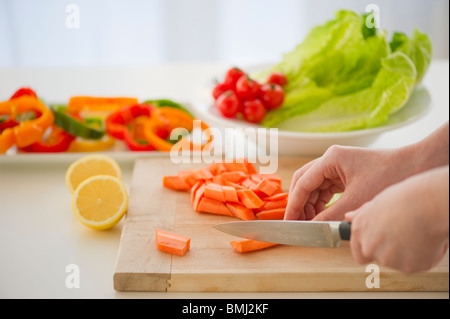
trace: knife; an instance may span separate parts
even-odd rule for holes
[[[324,221],[296,221],[268,220],[262,220],[258,221],[246,221],[230,222],[214,225],[213,227],[221,231],[238,237],[267,242],[280,244],[304,246],[329,247],[339,247],[341,240],[350,240],[351,230],[351,224],[346,221],[341,222],[335,221],[328,222]]]

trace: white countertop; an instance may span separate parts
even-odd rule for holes
[[[0,160],[0,298],[221,298],[427,298],[449,298],[449,292],[437,292],[423,293],[419,292],[399,293],[374,292],[356,293],[346,292],[302,293],[120,293],[113,289],[113,274],[123,221],[109,231],[94,231],[80,224],[73,214],[71,208],[71,196],[64,183],[64,174],[70,162],[70,157],[60,161],[48,160],[37,161],[21,160],[16,162],[9,160],[4,162]],[[61,103],[73,95],[120,95],[135,96],[141,99],[164,97],[182,101],[190,101],[199,87],[204,86],[212,75],[222,73],[228,66],[211,63],[175,64],[126,69],[0,69],[0,100],[6,100],[18,87],[29,86],[35,89],[42,98]],[[385,133],[370,147],[384,148],[404,145],[420,140],[449,119],[449,64],[447,60],[433,62],[424,80],[424,84],[431,92],[433,107],[427,115],[409,126]],[[78,264],[80,272],[80,288],[66,288],[66,265]],[[121,160],[119,163],[123,171],[123,181],[129,189],[133,164],[133,160]]]

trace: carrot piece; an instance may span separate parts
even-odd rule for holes
[[[201,200],[204,196],[204,192],[206,185],[203,183],[197,190],[195,193],[193,202],[192,203],[194,211],[198,211],[198,207]]]
[[[264,203],[252,190],[248,189],[244,189],[240,190],[237,190],[237,193],[240,200],[246,207],[251,209],[258,208],[259,208],[264,205]]]
[[[188,191],[190,188],[188,184],[182,179],[178,176],[174,175],[176,176],[164,176],[163,179],[163,186],[170,189],[178,191]]]
[[[238,252],[247,252],[259,250],[274,246],[279,244],[259,241],[247,239],[248,240],[231,241],[230,243],[233,248]]]
[[[256,183],[249,178],[247,178],[241,182],[241,185],[246,188],[252,188],[257,185],[256,184]]]
[[[207,167],[211,174],[216,175],[221,174],[221,173],[226,171],[225,167],[221,164],[223,163],[214,163],[212,164],[211,164]]]
[[[246,163],[233,161],[234,162],[230,163],[224,162],[223,165],[227,171],[240,171],[244,173],[247,173],[247,167]]]
[[[202,181],[198,181],[195,185],[191,187],[190,199],[192,204],[194,203],[195,195],[197,191],[203,183]]]
[[[221,175],[215,175],[212,180],[212,182],[220,185],[223,185],[223,181],[222,180]]]
[[[225,196],[225,201],[228,202],[239,202],[239,199],[237,194],[236,189],[231,186],[222,186],[222,189]]]
[[[220,177],[223,182],[230,181],[234,183],[237,183],[246,178],[247,176],[244,172],[240,171],[234,171],[230,172],[225,172],[220,175]]]
[[[256,216],[258,219],[265,220],[281,220],[284,218],[285,212],[285,208],[276,208],[278,209],[266,210],[262,211],[257,213]]]
[[[287,198],[282,199],[277,201],[267,201],[267,198],[264,199],[265,203],[261,209],[264,210],[269,210],[281,208],[286,208],[287,204]]]
[[[247,159],[246,161],[247,173],[250,174],[256,174],[257,172],[256,168],[254,167],[253,163],[249,162],[248,161]]]
[[[193,173],[193,177],[197,180],[204,180],[211,179],[215,176],[207,169],[209,168],[201,168],[203,169],[194,170]]]
[[[281,179],[278,175],[274,174],[252,174],[251,177],[252,180],[256,182],[259,182],[261,179],[265,178],[271,181],[277,182],[277,183],[281,184]]]
[[[254,188],[262,192],[268,196],[270,196],[272,195],[279,190],[280,187],[279,184],[272,182],[268,179],[266,178],[262,178]]]
[[[286,201],[288,197],[288,193],[278,193],[278,194],[268,197],[267,197],[263,200],[268,201],[277,201],[286,199]]]
[[[197,183],[197,180],[194,178],[193,173],[192,171],[181,171],[176,175],[178,176],[182,179],[191,187],[196,183]]]
[[[234,216],[235,217],[245,221],[248,220],[254,220],[256,219],[255,215],[251,209],[249,209],[243,205],[236,203],[226,203],[226,205],[231,212]]]
[[[241,189],[245,189],[245,187],[235,183],[228,181],[227,180],[224,184],[227,186],[230,186],[236,189],[236,190]]]
[[[218,184],[212,183],[208,183],[205,188],[204,192],[204,196],[208,198],[223,202],[225,202],[225,195],[222,189],[222,186]]]
[[[202,197],[200,200],[199,205],[198,203],[197,211],[207,213],[209,213],[234,217],[234,216],[223,202],[212,199],[206,197]]]
[[[156,229],[156,241],[158,250],[181,256],[184,256],[190,248],[190,238],[186,236],[178,234],[171,233],[160,229]]]

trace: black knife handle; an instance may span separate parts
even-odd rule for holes
[[[344,221],[340,223],[339,228],[339,233],[342,240],[350,240],[351,234],[351,223],[347,221]]]

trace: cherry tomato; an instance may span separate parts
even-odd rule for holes
[[[32,96],[36,98],[37,98],[37,94],[30,88],[23,87],[23,88],[18,89],[11,97],[10,99],[19,98],[17,97],[24,96]]]
[[[285,95],[283,90],[281,86],[280,85],[271,83],[272,84],[265,84],[261,87],[260,94],[260,98],[265,106],[268,110],[273,110],[281,106],[284,100]]]
[[[236,84],[236,92],[238,97],[243,100],[250,100],[256,98],[260,89],[261,85],[256,81],[252,79],[247,75],[245,75],[240,77]]]
[[[281,86],[285,86],[288,82],[287,78],[283,73],[279,72],[273,72],[275,73],[271,73],[268,78],[266,83],[272,83],[277,84]]]
[[[234,89],[236,85],[237,82],[241,76],[245,75],[245,73],[240,69],[236,67],[232,67],[234,68],[229,69],[226,74],[225,76],[224,83],[228,85],[231,88],[229,89]]]
[[[236,116],[240,109],[240,102],[238,98],[235,93],[231,90],[229,90],[219,96],[219,97],[216,101],[216,105],[218,109],[223,116],[231,118]]]
[[[264,118],[266,114],[266,109],[261,100],[257,99],[252,99],[254,100],[248,100],[243,103],[242,112],[244,119],[252,123],[260,123]]]
[[[215,100],[217,100],[219,96],[229,90],[231,90],[231,88],[228,84],[224,83],[218,83],[214,88],[212,92],[212,95]]]

